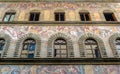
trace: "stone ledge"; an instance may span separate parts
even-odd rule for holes
[[[18,26],[16,25],[21,26],[30,26],[28,25],[33,26],[120,26],[120,22],[118,21],[84,21],[86,22],[82,21],[62,21],[58,22],[54,21],[37,21],[33,22],[29,21],[14,21],[12,22],[0,22],[0,26],[12,26],[14,25]]]
[[[0,0],[0,2],[120,2],[119,0],[73,0],[75,1],[71,0]]]
[[[82,65],[80,64],[89,65],[120,65],[120,58],[35,58],[31,59],[27,58],[1,58],[0,61],[0,65]]]

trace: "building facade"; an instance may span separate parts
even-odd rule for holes
[[[88,74],[86,73],[93,74],[119,74],[120,70],[120,65],[119,67],[120,61],[119,60],[120,54],[120,25],[119,27],[120,21],[120,5],[119,1],[97,1],[75,1],[59,1],[54,0],[48,1],[28,1],[30,0],[22,1],[23,0],[17,1],[7,1],[2,0],[4,1],[0,1],[0,55],[1,59],[0,64],[0,74],[7,74],[5,73],[12,74]]]

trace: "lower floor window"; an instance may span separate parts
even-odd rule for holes
[[[116,47],[116,53],[119,57],[120,55],[120,39],[116,39],[115,41]]]
[[[93,39],[86,39],[85,44],[86,53],[87,57],[92,58],[100,58],[101,56],[100,57],[100,52],[97,42]]]
[[[21,57],[26,58],[34,58],[34,54],[35,46],[36,43],[35,40],[31,39],[28,39],[24,41],[23,44],[23,48],[21,53]]]
[[[63,39],[61,38],[59,38],[55,40],[54,43],[54,57],[60,58],[64,58],[68,57],[67,44],[67,42]]]

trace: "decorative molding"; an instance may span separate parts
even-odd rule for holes
[[[5,39],[5,43],[2,53],[1,57],[5,58],[6,57],[7,57],[8,50],[10,45],[11,39],[11,38],[8,34],[2,33],[0,33],[0,38],[1,38]]]
[[[80,37],[78,42],[80,51],[80,56],[82,57],[86,57],[85,51],[85,47],[84,42],[86,39],[91,38],[97,41],[100,51],[102,59],[103,58],[107,57],[106,50],[104,44],[104,43],[101,38],[94,34],[90,33],[85,33],[87,34],[84,34]]]
[[[116,47],[115,43],[114,43],[117,38],[120,38],[120,33],[115,33],[109,37],[109,43],[111,48],[113,52],[114,57],[119,57],[117,52],[116,49],[115,45]]]
[[[0,61],[0,65],[120,65],[120,58],[101,58],[97,59],[99,58],[93,58],[95,59],[91,58],[38,58],[40,59],[36,58],[31,59],[25,58],[1,58]]]
[[[13,25],[18,26],[16,25],[21,26],[30,26],[28,25],[33,26],[31,25],[38,26],[120,26],[120,22],[116,21],[57,21],[59,22],[55,21],[35,21],[37,22],[29,21],[15,21],[11,22],[0,22],[0,26],[15,26]]]
[[[36,41],[36,45],[34,58],[39,58],[40,56],[41,42],[41,40],[38,36],[38,35],[32,33],[28,33],[30,34],[27,34],[23,36],[20,38],[19,39],[17,42],[16,46],[15,51],[14,57],[19,58],[20,58],[20,53],[22,49],[22,44],[24,41],[25,40],[29,38],[31,38],[35,40]]]
[[[73,44],[71,38],[69,36],[62,33],[58,33],[53,35],[49,38],[48,42],[47,53],[48,58],[49,57],[53,57],[53,45],[54,41],[58,38],[62,38],[66,40],[67,44],[68,54],[68,59],[70,57],[74,57]]]
[[[0,2],[120,2],[119,0],[0,0]]]

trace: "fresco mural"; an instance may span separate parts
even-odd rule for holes
[[[1,3],[0,2],[0,6],[3,7],[0,9],[4,8],[8,8],[6,9],[11,8],[12,8],[16,7],[22,9],[26,9],[35,7],[39,7],[43,9],[51,9],[49,8],[53,9],[55,7],[59,7],[63,6],[63,8],[68,9],[76,10],[77,9],[80,7],[87,7],[93,9],[91,10],[97,9],[98,11],[98,9],[103,7],[104,5],[104,7],[115,8],[115,9],[120,7],[119,2],[118,4],[114,3],[109,4],[111,3],[107,4],[109,3],[97,3],[93,2],[95,3],[87,2],[85,3],[81,2],[83,3],[69,2],[60,2],[62,3],[58,2],[36,2],[38,3],[34,2],[28,2],[30,3],[26,2],[22,3],[23,2],[19,2],[19,4],[17,3],[3,3],[5,4]]]
[[[114,33],[119,32],[120,32],[120,26],[113,26],[115,27],[111,26],[1,26],[0,28],[0,32],[6,33],[10,35],[13,39],[17,39],[22,36],[29,33],[34,33],[38,35],[42,38],[46,39],[48,38],[53,34],[60,32],[68,34],[74,37],[78,38],[82,35],[80,34],[89,33],[87,32],[93,33],[100,36],[100,37],[104,37],[104,38],[109,36]]]
[[[0,74],[87,74],[85,70],[85,68],[90,67],[91,69],[92,71],[93,69],[93,74],[119,74],[120,68],[120,66],[118,65],[88,65],[86,66],[88,67],[84,67],[87,65],[2,65],[0,67]]]
[[[92,16],[96,19],[94,20],[98,20],[99,21],[101,17],[102,16],[100,16],[95,13],[101,13],[103,11],[103,7],[105,7],[105,9],[109,9],[108,8],[114,11],[115,11],[119,12],[115,14],[119,17],[120,17],[120,15],[118,15],[120,11],[120,4],[118,3],[94,3],[96,2],[92,3],[88,2],[85,3],[81,2],[83,3],[68,2],[60,2],[62,3],[58,2],[36,2],[38,3],[34,2],[29,2],[25,3],[27,2],[22,3],[24,2],[19,2],[19,4],[15,2],[16,3],[0,3],[0,8],[1,6],[0,11],[3,11],[1,12],[0,12],[1,16],[0,17],[1,21],[3,17],[2,15],[4,15],[3,12],[5,13],[6,11],[11,10],[15,10],[17,13],[18,19],[15,20],[25,21],[23,20],[26,18],[25,14],[29,12],[29,11],[33,9],[33,10],[36,9],[41,10],[39,11],[46,10],[53,10],[57,8],[61,8],[61,5],[63,9],[66,10],[70,10],[79,12],[79,11],[84,9],[84,8],[89,11],[90,11],[91,14],[91,11],[93,15]]]

